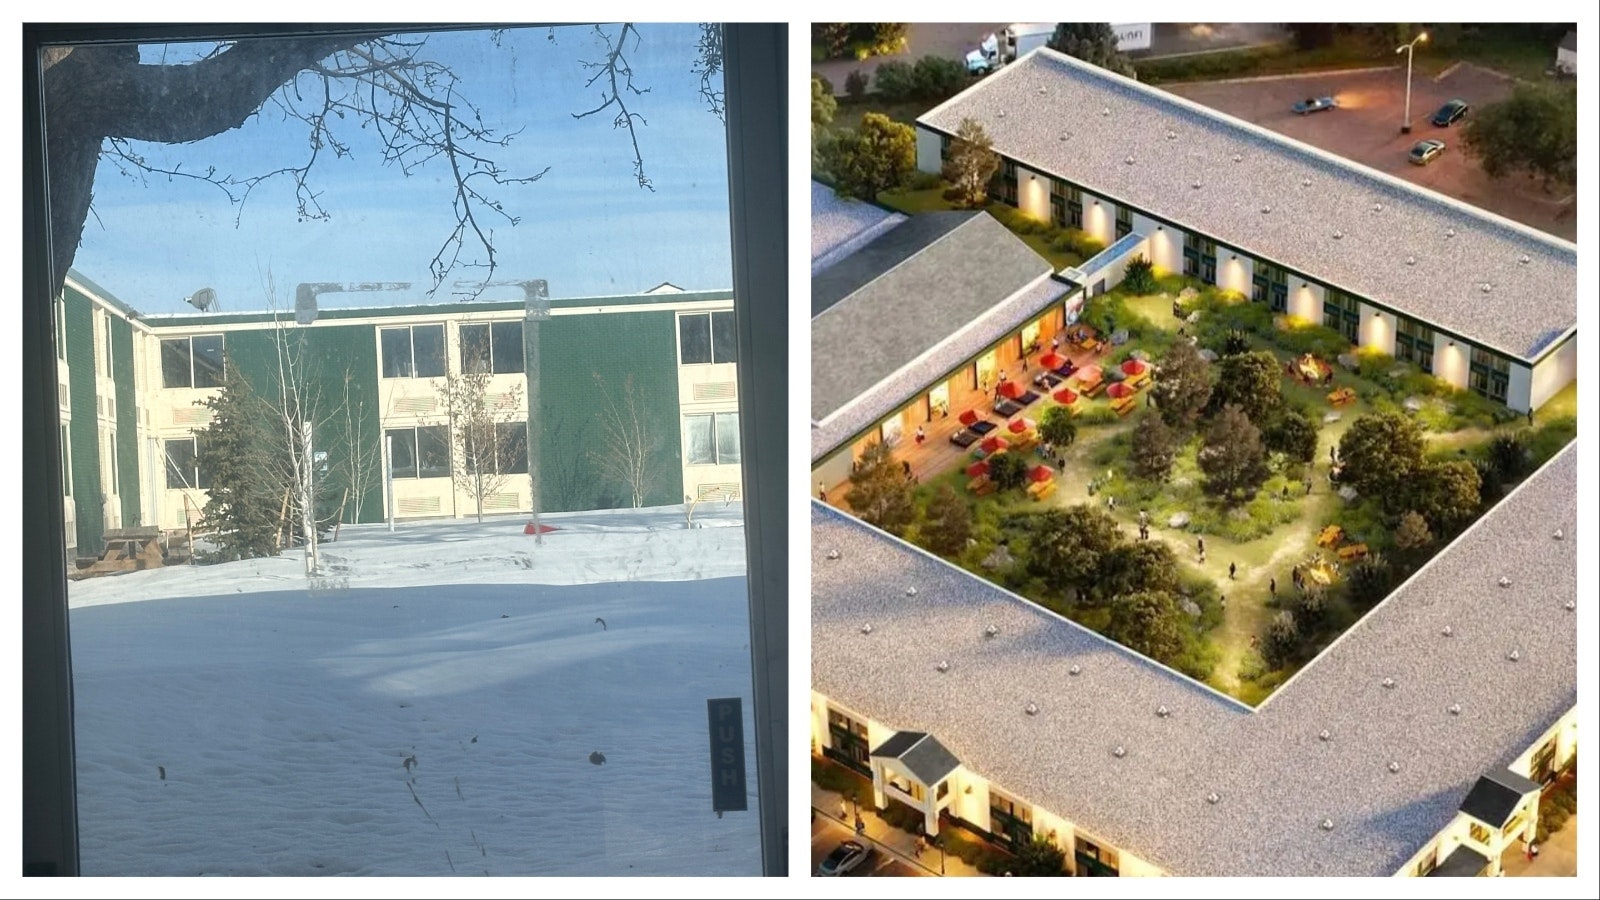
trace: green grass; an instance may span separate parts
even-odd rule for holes
[[[866,113],[882,113],[894,121],[913,126],[917,118],[936,105],[925,100],[914,100],[895,102],[884,101],[871,93],[858,100],[845,96],[837,97],[838,106],[830,128],[836,131],[845,128],[858,129]],[[843,84],[835,86],[842,91]]]

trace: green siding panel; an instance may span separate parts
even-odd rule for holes
[[[539,346],[539,443],[543,510],[552,512],[625,507],[632,505],[628,486],[603,477],[596,456],[606,452],[602,412],[606,407],[602,391],[608,392],[620,404],[629,380],[652,441],[645,506],[681,504],[683,497],[676,349],[676,317],[670,310],[582,316],[558,316],[542,322]]]
[[[70,369],[69,395],[72,418],[69,429],[73,475],[76,539],[78,555],[98,555],[101,549],[104,524],[100,478],[100,443],[98,439],[96,410],[93,305],[87,297],[68,287],[64,293],[66,324],[66,360]]]
[[[309,402],[316,404],[314,446],[329,453],[328,489],[334,506],[350,485],[349,466],[352,439],[364,445],[368,463],[360,493],[347,498],[343,518],[346,523],[383,522],[377,349],[372,325],[301,327],[290,325],[280,331],[288,359],[303,372],[304,383],[311,385]],[[225,331],[224,348],[228,365],[236,367],[257,393],[275,398],[279,392],[278,356],[279,331],[269,330]]]
[[[139,438],[132,331],[132,326],[125,318],[113,317],[112,322],[112,335],[116,409],[116,456],[118,461],[121,519],[125,527],[144,524],[141,513],[144,476],[139,465]]]

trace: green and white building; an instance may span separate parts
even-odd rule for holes
[[[626,413],[630,393],[645,447],[645,506],[680,504],[688,498],[739,498],[741,488],[733,301],[730,291],[685,292],[667,284],[637,295],[553,299],[539,326],[535,357],[524,352],[525,303],[519,300],[322,309],[309,324],[298,324],[293,312],[222,312],[147,316],[74,270],[55,306],[67,543],[81,555],[98,555],[104,530],[142,525],[180,530],[196,520],[207,499],[207,473],[195,465],[195,432],[210,422],[203,401],[220,390],[225,366],[235,366],[256,390],[269,389],[279,375],[280,347],[288,347],[330,420],[312,440],[331,473],[351,472],[350,458],[359,460],[355,475],[334,476],[345,499],[343,522],[381,522],[390,514],[382,470],[383,445],[393,446],[393,512],[396,519],[473,516],[476,504],[451,480],[451,440],[436,386],[449,374],[463,371],[462,345],[487,347],[490,401],[521,400],[501,412],[508,440],[522,442],[529,410],[534,409],[542,512],[629,507],[630,487],[606,475],[600,458],[609,443],[602,415],[614,406]],[[533,505],[526,452],[513,454],[502,490],[485,498],[485,512],[528,512]]]

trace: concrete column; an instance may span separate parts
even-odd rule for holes
[[[942,168],[942,162],[940,156],[942,141],[942,135],[919,125],[916,129],[916,143],[917,167],[919,171],[927,173],[939,173]]]
[[[1217,244],[1217,286],[1223,289],[1238,292],[1248,298],[1251,294],[1254,262],[1251,258],[1232,248]]]
[[[1434,363],[1434,375],[1455,387],[1465,389],[1468,383],[1470,354],[1467,346],[1441,333],[1435,332]]]
[[[1017,169],[1018,191],[1018,208],[1026,214],[1041,221],[1049,222],[1051,218],[1050,198],[1051,194],[1051,179],[1046,175],[1018,165]]]
[[[1395,320],[1393,315],[1363,303],[1360,306],[1360,321],[1358,334],[1360,347],[1372,349],[1390,356],[1395,354]]]
[[[1115,240],[1115,205],[1086,191],[1082,195],[1083,217],[1083,230],[1107,246]]]
[[[1321,285],[1291,278],[1289,284],[1287,311],[1290,315],[1303,319],[1312,324],[1321,325],[1323,320],[1323,308],[1325,297],[1324,289]]]

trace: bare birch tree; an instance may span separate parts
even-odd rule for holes
[[[501,425],[522,424],[516,417],[521,408],[521,387],[515,384],[507,393],[490,393],[492,376],[486,364],[474,372],[464,371],[434,383],[449,423],[452,448],[451,471],[455,487],[473,499],[478,521],[482,523],[484,500],[500,491],[519,467],[526,471],[526,429],[502,429]],[[487,348],[462,346],[463,362],[470,356],[487,360]]]
[[[344,374],[342,396],[338,411],[339,420],[334,425],[344,451],[337,467],[348,491],[348,502],[353,504],[349,518],[350,524],[360,523],[365,493],[381,477],[382,449],[380,436],[375,429],[369,431],[365,418],[365,401],[353,384],[354,377],[351,369],[347,368]]]
[[[603,478],[621,485],[629,492],[633,509],[642,507],[650,485],[649,460],[662,442],[659,432],[642,413],[642,409],[631,374],[624,378],[619,396],[613,394],[603,376],[597,372],[593,376],[602,401],[598,416],[601,432],[597,446],[590,451],[591,460]]]

